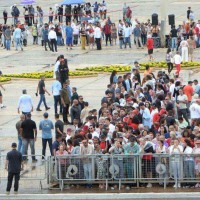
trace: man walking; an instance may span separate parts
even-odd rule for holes
[[[112,45],[111,42],[111,26],[110,23],[109,25],[107,21],[106,24],[104,27],[104,31],[106,38],[106,47],[109,39],[110,45],[111,46]]]
[[[68,117],[67,117],[69,113],[70,100],[69,95],[67,88],[67,83],[65,83],[67,82],[63,83],[63,89],[61,91],[61,100],[63,108],[63,120],[65,124],[69,124]]]
[[[21,132],[21,125],[24,120],[25,120],[25,116],[23,113],[20,117],[20,119],[16,124],[16,128],[18,135],[18,151],[22,153],[23,153],[22,137]]]
[[[42,36],[44,43],[45,51],[47,51],[47,43],[50,50],[51,50],[50,42],[48,38],[49,31],[49,27],[48,24],[45,24],[43,29],[42,30]]]
[[[27,114],[32,112],[33,110],[33,105],[32,100],[30,95],[27,95],[27,91],[25,88],[22,92],[23,95],[20,97],[18,104],[18,112],[20,115],[20,111],[22,111],[22,115],[23,113],[26,117]]]
[[[48,114],[46,111],[43,116],[44,116],[44,118],[41,122],[40,120],[39,129],[40,130],[42,130],[42,157],[43,155],[42,159],[44,159],[46,151],[46,146],[47,142],[48,142],[51,155],[53,155],[52,152],[52,129],[54,129],[54,127],[52,121],[48,119]]]
[[[32,161],[37,161],[37,159],[35,157],[35,144],[37,137],[37,129],[35,121],[31,120],[31,113],[27,114],[27,119],[22,122],[21,127],[22,139],[23,149],[23,153],[22,153],[24,158],[22,159],[27,160],[28,143],[29,144],[30,144],[31,151]]]
[[[17,146],[17,144],[16,143],[12,143],[12,150],[9,152],[7,154],[5,166],[5,169],[8,170],[8,179],[6,193],[8,196],[10,193],[10,192],[12,185],[13,178],[15,177],[14,189],[14,193],[17,194],[18,192],[20,176],[20,171],[23,170],[23,163],[22,154],[16,150]]]
[[[60,82],[59,81],[59,77],[56,77],[56,80],[53,82],[52,87],[52,92],[54,99],[54,106],[55,114],[57,114],[57,108],[59,102],[60,108],[60,115],[62,112],[62,108],[61,101],[60,92],[62,88],[62,86]]]
[[[73,34],[73,30],[71,26],[71,22],[68,22],[68,24],[65,31],[66,33],[66,42],[67,50],[73,49],[71,48],[72,46],[72,40]]]
[[[40,100],[39,102],[36,110],[38,111],[42,111],[40,108],[42,102],[43,102],[46,109],[47,110],[51,109],[49,108],[51,107],[48,107],[46,103],[45,92],[50,96],[50,93],[46,90],[45,85],[45,81],[44,83],[45,78],[46,77],[42,76],[40,81],[39,81],[37,89],[36,95],[37,97],[39,91],[40,96]]]

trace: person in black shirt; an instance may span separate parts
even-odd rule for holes
[[[69,71],[67,59],[65,59],[63,55],[60,55],[61,60],[60,65],[59,64],[58,70],[60,74],[60,80],[62,87],[63,85],[63,83],[66,82],[66,81],[69,77]]]
[[[63,5],[61,5],[58,9],[58,18],[60,23],[64,22],[63,21]]]
[[[17,146],[17,144],[16,143],[12,143],[12,150],[9,152],[7,154],[5,166],[5,169],[8,170],[8,179],[6,193],[9,194],[10,194],[10,192],[12,185],[13,178],[15,177],[14,189],[14,193],[17,194],[19,185],[20,175],[20,171],[23,170],[23,163],[22,154],[18,151],[16,150]]]
[[[56,119],[55,126],[55,132],[57,138],[57,135],[63,135],[64,125],[64,124],[59,118],[59,114],[55,114],[55,121]]]
[[[175,48],[176,50],[177,44],[177,32],[178,32],[176,28],[174,27],[176,26],[173,26],[170,32],[170,35],[172,39],[171,42],[172,40],[172,50],[173,52]]]
[[[32,159],[33,161],[37,161],[35,157],[35,142],[37,138],[37,129],[35,121],[31,120],[31,115],[29,112],[27,115],[27,119],[22,122],[21,127],[22,142],[23,146],[23,159],[26,160],[27,158],[28,144],[30,144]]]
[[[191,11],[191,7],[188,7],[187,14],[187,18],[189,21],[189,16]]]
[[[62,142],[62,135],[57,135],[56,137],[56,141],[54,141],[52,145],[53,155],[56,156],[56,152],[59,148],[59,146]]]
[[[39,102],[36,110],[38,111],[42,111],[40,108],[41,103],[43,102],[46,109],[47,110],[51,109],[49,108],[51,107],[48,107],[46,103],[45,92],[50,96],[50,93],[46,90],[44,80],[46,79],[44,78],[46,77],[42,76],[40,81],[39,81],[37,89],[36,96],[38,96],[38,91],[40,95],[40,100]]]

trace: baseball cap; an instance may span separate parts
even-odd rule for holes
[[[148,135],[147,135],[143,138],[146,139],[150,139],[152,138]]]
[[[193,81],[188,81],[188,85],[189,84],[193,83]]]
[[[17,145],[14,141],[11,146],[12,147],[17,147]]]

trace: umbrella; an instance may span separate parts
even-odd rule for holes
[[[65,0],[61,3],[59,4],[64,5],[80,4],[83,4],[84,2],[84,0]]]
[[[23,5],[31,5],[37,2],[34,1],[36,0],[22,0],[20,4]]]

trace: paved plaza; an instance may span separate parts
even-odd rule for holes
[[[44,51],[44,49],[41,45],[35,46],[31,45],[33,37],[29,36],[29,43],[28,47],[25,47],[23,52],[16,52],[14,47],[10,51],[6,51],[0,46],[0,69],[4,74],[28,72],[39,72],[47,70],[53,70],[55,61],[58,55],[63,54],[68,59],[68,63],[70,70],[74,70],[78,68],[93,66],[115,64],[120,64],[131,65],[136,60],[140,62],[148,62],[147,51],[146,49],[137,50],[133,44],[133,49],[120,50],[118,46],[106,47],[103,42],[103,51],[90,50],[86,49],[85,51],[78,47],[74,47],[72,51],[67,51],[65,47],[58,47],[58,54]],[[4,154],[10,149],[10,143],[17,140],[17,133],[15,127],[16,122],[19,120],[19,115],[17,112],[17,106],[18,100],[21,95],[23,89],[27,89],[28,94],[32,96],[34,106],[33,119],[38,124],[42,117],[43,112],[37,112],[35,111],[39,98],[35,96],[38,80],[13,79],[10,83],[3,84],[7,91],[3,91],[4,103],[7,107],[0,110],[0,145],[1,153]],[[100,100],[104,94],[105,89],[109,81],[109,74],[98,74],[97,76],[86,78],[71,78],[71,86],[74,86],[78,88],[78,94],[83,95],[84,96],[84,100],[89,102],[91,108],[100,108]],[[152,13],[158,13],[160,16],[160,1],[158,0],[153,1],[149,0],[137,0],[133,1],[127,0],[126,3],[132,7],[133,17],[145,22],[150,18]],[[181,23],[185,19],[187,7],[193,4],[195,19],[200,19],[200,2],[197,0],[185,1],[187,0],[173,1],[169,1],[167,14],[175,13],[177,23]],[[117,10],[122,10],[123,2],[126,1],[114,0],[107,0],[109,13],[111,20],[117,24],[118,20],[122,18],[122,12]],[[200,72],[196,71],[194,74],[191,70],[186,70],[181,72],[181,76],[185,83],[189,80],[198,79],[200,76]],[[36,0],[37,4],[41,6],[46,13],[48,12],[48,8],[55,5],[59,1],[51,0]],[[10,6],[15,3],[19,4],[20,0],[9,0],[5,1],[0,1],[0,14],[6,8],[10,13]],[[154,49],[154,56],[156,61],[161,61],[165,59],[166,49]],[[54,121],[53,96],[47,96],[47,103],[51,108],[49,112],[50,117],[48,117]],[[41,154],[42,150],[41,133],[39,131],[36,146],[36,154]],[[199,49],[194,50],[194,61],[200,61]],[[46,87],[49,92],[53,80],[46,80]],[[5,185],[1,186],[0,192],[5,191]],[[19,184],[26,186],[26,183],[23,182]],[[22,13],[22,7],[19,6],[21,11]],[[47,150],[47,155],[49,155],[48,148]],[[45,194],[47,191],[40,192]],[[44,107],[40,108],[44,111]]]

